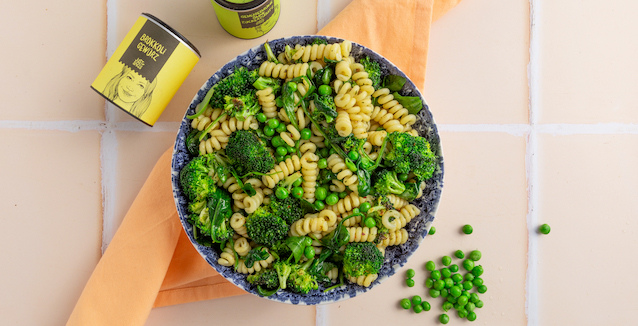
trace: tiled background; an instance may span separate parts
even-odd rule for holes
[[[638,113],[637,108],[638,64],[634,57],[638,50],[636,12],[638,4],[625,0],[598,1],[588,0],[464,0],[432,26],[425,95],[439,125],[446,162],[445,190],[436,221],[437,233],[426,240],[406,267],[417,270],[417,285],[424,280],[423,263],[459,249],[482,249],[486,284],[485,307],[479,310],[477,322],[488,325],[638,325],[635,268],[638,204]],[[61,1],[35,0],[3,4],[0,17],[2,51],[0,69],[0,146],[4,150],[0,160],[0,256],[4,264],[0,272],[0,325],[64,325],[85,283],[157,158],[173,143],[178,123],[196,91],[221,65],[245,49],[275,38],[296,34],[313,34],[348,4],[351,0],[282,1],[282,15],[274,30],[258,40],[240,40],[223,32],[208,1],[151,1],[147,0]],[[196,44],[203,56],[154,128],[145,127],[107,104],[88,87],[140,12],[150,12],[167,22]],[[396,307],[401,298],[424,293],[421,287],[406,288],[398,275],[366,295],[333,305],[314,307],[287,306],[248,295],[154,309],[147,325],[258,324],[271,325],[436,324],[438,303],[430,313],[414,314]],[[547,221],[553,228],[549,236],[538,236],[536,226]],[[460,235],[459,226],[470,222],[476,230],[472,236]],[[468,323],[453,316],[450,324]]]

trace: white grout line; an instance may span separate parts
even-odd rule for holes
[[[530,35],[528,77],[529,97],[529,113],[530,133],[527,139],[526,158],[526,169],[528,188],[528,211],[527,216],[528,238],[528,268],[526,278],[526,310],[528,326],[537,326],[539,322],[539,312],[538,299],[539,295],[538,264],[538,252],[537,235],[535,231],[538,224],[538,196],[539,192],[538,173],[538,125],[540,105],[540,55],[539,26],[540,0],[530,0]]]
[[[0,122],[0,129],[17,129],[40,130],[51,130],[73,132],[88,130],[95,130],[102,131],[106,129],[106,123],[103,121],[84,121],[80,120],[74,121],[23,121],[5,120]]]
[[[317,305],[315,306],[316,312],[315,326],[325,326],[329,325],[328,322],[327,318],[328,312],[328,306],[326,305]]]
[[[321,30],[325,26],[332,20],[332,8],[331,0],[317,0],[317,31]]]
[[[526,124],[437,124],[437,128],[439,131],[452,132],[502,132],[510,134],[516,136],[524,136],[530,133],[530,126]]]

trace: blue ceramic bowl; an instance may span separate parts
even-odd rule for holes
[[[371,286],[367,288],[346,282],[346,286],[324,293],[321,288],[304,295],[281,290],[267,298],[278,302],[307,305],[331,303],[347,299],[371,290],[394,274],[403,266],[416,250],[427,234],[434,218],[440,199],[443,183],[443,159],[437,127],[428,106],[423,99],[424,107],[419,114],[420,119],[413,127],[431,143],[433,151],[439,156],[438,168],[434,176],[428,180],[423,196],[413,202],[422,212],[406,226],[411,238],[403,245],[387,247],[385,257],[385,261],[378,278]],[[226,64],[209,78],[193,99],[183,119],[174,145],[172,163],[172,183],[175,202],[181,222],[194,247],[210,265],[229,281],[248,292],[257,295],[256,287],[246,281],[246,275],[235,272],[232,268],[218,264],[219,252],[212,248],[200,245],[194,240],[192,226],[188,221],[187,200],[179,186],[179,171],[192,159],[185,146],[185,139],[191,129],[189,120],[185,116],[194,114],[196,106],[201,102],[209,89],[220,80],[229,75],[237,68],[243,66],[250,70],[256,69],[267,58],[262,45],[250,49]],[[380,63],[383,74],[393,74],[408,77],[389,61],[367,47],[354,43],[351,54],[357,59],[365,55]],[[340,38],[313,36],[296,36],[268,41],[275,54],[282,52],[286,44],[293,46],[297,44],[305,45],[311,43],[318,37],[326,39],[329,43],[342,42]],[[409,79],[402,91],[403,95],[424,97]]]

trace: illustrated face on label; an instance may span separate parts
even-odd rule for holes
[[[133,72],[129,71],[124,75],[119,84],[117,90],[117,95],[120,100],[125,103],[131,103],[136,101],[141,98],[144,93],[146,86],[147,88],[148,82],[144,78]]]

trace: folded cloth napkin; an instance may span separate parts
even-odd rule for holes
[[[193,247],[181,226],[172,195],[171,178],[171,159],[172,149],[168,149],[161,157],[147,179],[85,287],[66,325],[143,325],[153,307],[157,307],[238,295],[247,293],[227,281],[212,268],[206,262]],[[431,23],[457,4],[461,0],[404,0],[398,1],[376,0],[353,0],[337,17],[321,30],[318,34],[340,37],[367,46],[383,55],[405,72],[419,88],[423,86]]]

